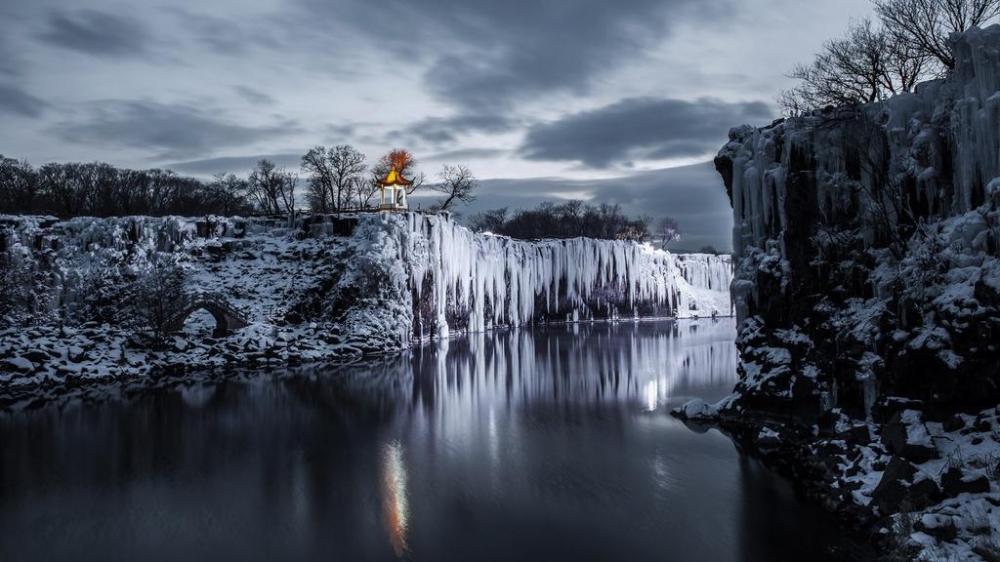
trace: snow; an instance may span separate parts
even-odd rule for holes
[[[676,255],[633,242],[584,239],[521,241],[499,236],[474,234],[445,215],[410,213],[370,213],[353,215],[302,218],[290,227],[286,221],[268,219],[163,217],[79,218],[61,222],[51,217],[0,216],[0,252],[41,280],[35,288],[37,312],[0,323],[0,359],[39,349],[52,357],[8,381],[13,386],[34,386],[46,380],[60,385],[69,377],[141,376],[163,368],[220,367],[234,361],[355,360],[365,355],[397,352],[425,339],[543,322],[612,320],[619,321],[655,316],[702,317],[733,314],[727,289],[733,275],[730,256]],[[249,320],[249,326],[222,340],[209,337],[215,319],[201,311],[188,320],[182,332],[171,337],[168,351],[153,352],[133,346],[128,331],[115,323],[77,325],[65,314],[82,309],[99,288],[114,287],[126,276],[149,270],[155,258],[165,255],[184,270],[185,292],[217,294]]]

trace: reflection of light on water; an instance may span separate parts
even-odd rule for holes
[[[402,445],[397,441],[384,446],[382,458],[380,489],[382,496],[383,519],[395,553],[398,557],[402,557],[406,550],[406,533],[408,526],[408,510],[406,492],[406,471],[403,461],[403,452]]]
[[[676,486],[676,479],[671,475],[667,461],[657,452],[654,457],[652,462],[653,476],[655,484],[660,488],[665,489],[669,489]]]
[[[658,403],[658,380],[651,380],[646,383],[645,391],[646,405],[646,410],[651,412],[656,410]]]

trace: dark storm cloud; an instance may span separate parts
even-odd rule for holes
[[[71,14],[53,11],[49,12],[47,20],[47,29],[38,35],[40,39],[54,46],[98,56],[117,57],[129,57],[143,54],[147,47],[147,34],[140,22],[132,18],[97,10],[87,9]]]
[[[524,157],[532,160],[579,161],[586,165],[599,168],[641,159],[664,159],[701,156],[716,150],[726,139],[729,128],[744,123],[760,124],[771,120],[772,110],[763,102],[731,103],[709,98],[703,98],[693,102],[679,100],[646,98],[629,98],[602,108],[571,115],[556,121],[531,127],[520,150]]]
[[[712,21],[726,17],[731,0],[706,3],[695,0],[579,0],[568,4],[533,0],[509,0],[500,2],[457,0],[371,0],[363,3],[300,0],[311,16],[310,21],[324,26],[337,21],[358,29],[372,30],[370,37],[394,50],[401,59],[430,62],[425,78],[427,87],[445,100],[478,114],[493,108],[507,108],[536,95],[555,92],[585,93],[593,78],[626,61],[642,58],[646,49],[667,39],[675,23],[689,20]],[[405,22],[401,29],[395,22]]]
[[[262,159],[270,160],[280,167],[284,167],[289,170],[294,171],[299,169],[302,155],[306,153],[306,149],[299,153],[269,154],[250,156],[222,157],[164,164],[164,168],[187,174],[202,176],[209,176],[221,173],[234,173],[238,175],[242,175],[251,170],[258,161]]]
[[[302,131],[295,123],[287,122],[271,126],[254,127],[229,123],[218,118],[215,113],[184,104],[165,104],[149,101],[116,101],[96,102],[91,115],[81,122],[64,122],[56,125],[55,132],[63,139],[69,142],[147,148],[161,152],[158,158],[183,158],[211,153],[220,149],[242,146],[261,140],[272,140],[276,137]]]
[[[591,203],[618,203],[629,216],[647,215],[657,221],[667,216],[675,218],[679,222],[683,239],[672,247],[695,251],[709,244],[723,251],[731,250],[733,218],[731,208],[721,179],[710,162],[695,165],[638,173],[620,178],[582,181],[551,178],[482,180],[479,184],[476,201],[456,209],[465,220],[475,214],[486,210],[507,207],[512,211],[535,206],[546,201],[560,202],[572,198],[583,199]],[[424,190],[411,196],[411,205],[431,206],[437,199],[436,195]]]
[[[48,103],[14,86],[0,83],[0,113],[4,113],[33,118],[39,117],[48,106]]]
[[[277,101],[272,97],[251,87],[241,85],[234,87],[234,90],[240,97],[249,102],[256,105],[273,105]]]

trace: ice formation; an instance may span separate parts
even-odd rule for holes
[[[537,323],[674,316],[681,317],[732,315],[727,287],[732,274],[730,256],[675,255],[632,242],[583,239],[526,241],[473,233],[444,215],[375,213],[352,215],[303,217],[290,226],[282,219],[143,217],[59,220],[49,217],[0,217],[0,258],[10,271],[20,271],[20,278],[0,280],[25,291],[20,317],[6,315],[0,330],[0,360],[27,352],[33,337],[57,342],[61,325],[90,324],[86,333],[106,332],[105,339],[120,347],[128,338],[128,329],[120,320],[121,286],[151,270],[165,255],[184,270],[184,291],[222,296],[251,323],[228,340],[205,344],[210,325],[178,334],[170,356],[158,361],[131,355],[120,349],[107,351],[78,333],[79,347],[89,349],[86,370],[108,374],[103,357],[128,370],[159,363],[212,364],[246,355],[301,360],[380,353],[406,348],[416,340]],[[52,344],[55,367],[71,374],[79,369],[78,362]],[[31,326],[36,335],[26,338],[17,326]],[[190,322],[212,322],[211,316],[201,315]]]

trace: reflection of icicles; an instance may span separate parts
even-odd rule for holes
[[[403,452],[402,445],[397,441],[384,446],[382,458],[380,489],[382,497],[383,518],[392,546],[397,557],[403,557],[407,550],[406,539],[406,534],[408,526],[408,517],[407,492],[406,488],[407,478],[405,466],[403,462]]]
[[[645,389],[645,402],[646,410],[650,412],[655,411],[658,405],[658,389],[659,385],[657,380],[654,379],[647,382]]]

